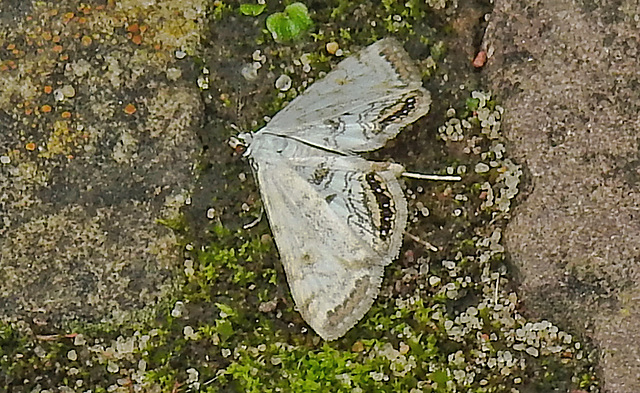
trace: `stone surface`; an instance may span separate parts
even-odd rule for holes
[[[543,1],[525,2],[506,0],[497,2],[484,41],[492,55],[486,68],[493,91],[502,99],[507,115],[504,128],[516,159],[529,169],[531,181],[530,193],[517,208],[505,234],[506,245],[519,272],[525,295],[525,306],[534,312],[585,332],[600,349],[602,375],[606,392],[633,393],[640,391],[640,223],[640,78],[639,52],[640,4],[637,0],[619,1]]]
[[[202,16],[200,3],[183,4],[178,18],[170,1],[153,4],[153,14],[141,4],[123,2],[106,5],[82,5],[73,0],[50,3],[13,2],[3,7],[0,19],[3,53],[0,65],[0,158],[0,203],[0,320],[21,318],[36,323],[43,331],[68,322],[119,321],[168,295],[182,276],[182,257],[174,232],[158,221],[176,222],[194,182],[193,167],[201,148],[193,129],[199,125],[203,110],[198,90],[189,80],[175,77],[189,72],[191,61],[175,59],[176,48],[192,48],[199,36],[195,21]],[[152,27],[131,22],[140,13]]]

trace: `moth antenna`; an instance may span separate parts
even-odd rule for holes
[[[436,252],[440,250],[435,246],[428,242],[423,240],[420,238],[406,231],[403,233],[408,237],[410,238],[417,243],[418,243],[424,246],[428,249],[434,252]]]
[[[404,177],[426,180],[443,181],[459,181],[462,179],[460,176],[452,175],[431,175],[409,172],[403,172],[402,175]]]

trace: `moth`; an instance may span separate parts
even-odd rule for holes
[[[399,42],[391,38],[380,40],[341,62],[322,79],[317,81],[276,115],[265,127],[252,134],[246,133],[239,136],[247,146],[245,155],[249,157],[259,188],[265,210],[296,306],[304,320],[325,340],[333,340],[342,336],[358,322],[370,308],[379,292],[385,267],[398,256],[407,222],[407,205],[398,178],[405,174],[403,166],[395,163],[367,161],[357,154],[382,147],[404,127],[425,115],[430,109],[430,95],[422,86],[420,74]]]

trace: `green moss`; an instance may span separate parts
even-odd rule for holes
[[[184,233],[188,226],[187,219],[181,214],[175,217],[167,218],[160,218],[156,219],[156,222],[179,233]]]

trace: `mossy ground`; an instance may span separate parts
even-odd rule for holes
[[[211,4],[208,43],[193,51],[194,61],[203,71],[199,77],[207,118],[199,136],[204,148],[198,167],[198,182],[181,213],[160,221],[177,232],[183,252],[184,276],[180,290],[151,307],[151,313],[119,324],[75,324],[45,335],[20,320],[0,325],[0,387],[9,391],[177,392],[182,391],[224,392],[265,391],[511,392],[598,391],[590,362],[591,352],[577,339],[557,327],[562,321],[529,321],[515,293],[500,234],[509,217],[523,170],[509,159],[499,129],[503,111],[490,95],[475,91],[482,85],[463,48],[474,47],[470,31],[480,31],[479,20],[490,9],[485,3],[433,7],[419,1],[387,2],[307,2],[315,27],[292,43],[275,43],[264,27],[264,19],[285,6],[272,1],[258,18],[238,13],[239,3],[216,1]],[[385,148],[367,157],[378,160],[394,159],[413,171],[461,174],[463,181],[453,184],[405,181],[410,213],[409,234],[438,246],[437,253],[407,237],[399,259],[387,269],[381,294],[369,313],[346,336],[332,343],[322,342],[305,324],[294,307],[266,220],[247,230],[242,227],[262,214],[258,193],[246,162],[228,148],[227,139],[238,131],[256,130],[284,104],[341,59],[326,52],[325,43],[335,41],[345,52],[389,35],[398,36],[424,73],[425,85],[435,98],[431,113],[404,131]],[[285,92],[278,92],[272,84],[283,73],[293,78],[293,88]],[[246,79],[240,69],[258,61],[257,76]]]

